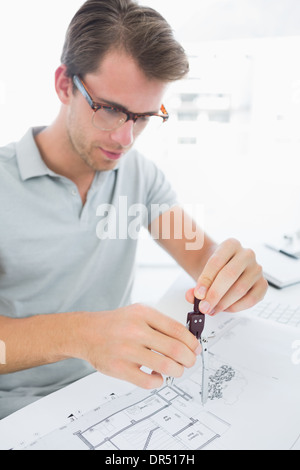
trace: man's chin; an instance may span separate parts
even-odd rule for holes
[[[94,162],[90,164],[89,165],[90,168],[96,172],[107,171],[108,171],[112,170],[116,168],[119,162],[107,161],[103,161],[105,162],[98,163]]]

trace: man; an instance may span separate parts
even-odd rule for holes
[[[129,208],[138,203],[149,209],[143,223],[156,235],[159,242],[195,280],[196,284],[185,295],[191,303],[195,295],[202,300],[201,308],[204,313],[212,315],[222,311],[236,312],[250,307],[263,298],[267,285],[253,252],[245,249],[235,240],[228,240],[218,246],[194,224],[195,241],[203,238],[203,245],[196,250],[186,248],[189,235],[184,229],[182,238],[174,236],[179,220],[186,226],[191,222],[184,214],[164,176],[155,166],[132,149],[135,140],[150,122],[166,121],[168,116],[162,102],[168,84],[185,76],[188,71],[188,61],[182,48],[175,40],[168,24],[157,12],[137,5],[133,0],[88,0],[75,15],[68,30],[60,67],[56,71],[55,84],[61,107],[58,117],[50,127],[31,129],[20,142],[0,149],[1,182],[0,285],[0,337],[6,348],[6,364],[0,365],[0,419],[27,404],[96,370],[146,388],[156,388],[163,384],[163,375],[181,377],[185,367],[191,367],[201,350],[195,337],[182,325],[152,308],[142,305],[131,305],[130,297],[137,240],[133,237],[109,237],[99,225],[100,208],[106,207],[111,214],[123,215],[121,202],[125,197]],[[162,237],[162,226],[171,224],[170,237]],[[149,210],[161,204],[170,210]],[[154,371],[149,375],[142,366]]]

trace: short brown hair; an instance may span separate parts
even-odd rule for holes
[[[150,8],[138,5],[134,0],[88,0],[81,7],[72,20],[68,29],[61,59],[62,63],[66,65],[68,77],[79,75],[83,77],[88,73],[93,73],[98,69],[100,62],[109,51],[117,48],[122,49],[134,58],[146,76],[151,79],[156,79],[164,81],[175,81],[184,77],[189,72],[189,63],[183,47],[178,43],[169,24],[158,12]]]

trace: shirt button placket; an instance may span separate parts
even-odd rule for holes
[[[80,218],[82,209],[82,203],[77,187],[71,186],[70,190],[70,194],[72,198],[74,207],[75,207],[76,213],[79,218]]]

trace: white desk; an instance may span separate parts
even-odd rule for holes
[[[131,385],[96,373],[25,408],[4,419],[0,423],[0,449],[3,450],[12,448],[21,442],[32,437],[33,430],[43,435],[57,428],[66,422],[67,417],[78,410],[84,413],[95,407],[109,396],[112,391],[119,390],[126,394],[135,388]],[[278,410],[274,419],[282,424],[274,428],[281,429],[282,436],[291,435],[291,447],[300,449],[300,401],[295,400],[295,388],[298,384],[298,396],[300,396],[300,366],[293,366],[289,363],[286,369],[286,380],[289,381],[292,373],[291,388],[294,393],[290,396],[282,397],[282,402],[277,404]],[[187,275],[182,275],[173,285],[163,298],[157,307],[166,314],[172,313],[175,318],[184,323],[186,319],[186,314],[190,309],[190,305],[184,300],[184,293],[188,288],[193,286],[193,282]],[[269,289],[266,299],[275,299],[282,303],[300,303],[300,284],[283,290]],[[278,343],[278,347],[274,351],[274,364],[281,356],[281,348],[289,348],[293,340],[300,339],[300,330],[286,328],[282,334],[282,345]],[[228,447],[233,448],[247,448],[247,444],[243,445],[240,434],[242,430],[232,429],[229,439]],[[289,423],[289,414],[283,410],[284,403],[289,400],[294,400],[295,414],[298,418],[298,426],[294,421]],[[249,444],[249,448],[264,448],[263,442],[257,442],[257,447],[253,437],[253,442]],[[277,434],[274,438],[274,448],[282,447],[275,442],[282,442]],[[263,428],[263,416],[261,424],[258,417],[258,431]],[[258,361],[260,361],[260,350],[261,344],[257,344]],[[256,338],[252,338],[254,346],[252,350],[255,357],[255,344]],[[212,322],[211,326],[214,327],[215,320],[209,318],[207,323]],[[257,339],[261,341],[258,329]],[[285,351],[285,355],[285,359],[289,351]],[[172,312],[169,311],[172,303]],[[261,391],[256,391],[258,395]],[[237,443],[235,447],[235,438]]]

